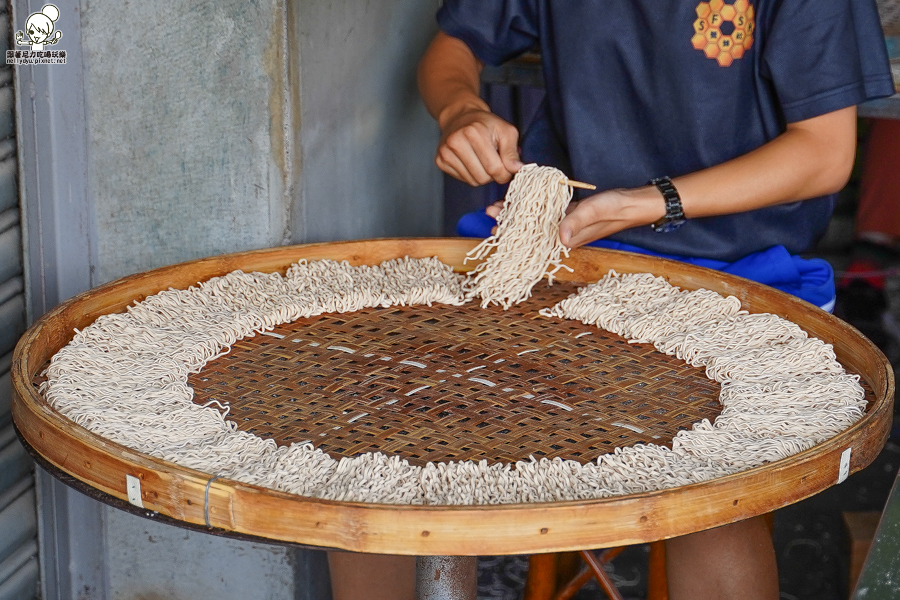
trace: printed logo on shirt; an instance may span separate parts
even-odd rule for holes
[[[694,36],[690,39],[694,49],[702,51],[707,58],[716,60],[720,66],[727,67],[740,58],[752,47],[755,27],[754,8],[747,0],[736,0],[731,4],[725,4],[724,0],[708,0],[697,5],[696,12],[698,18],[693,22]]]

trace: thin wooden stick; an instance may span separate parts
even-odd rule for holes
[[[571,187],[584,189],[591,190],[595,190],[596,186],[594,185],[577,181],[567,179],[563,181],[567,185]]]

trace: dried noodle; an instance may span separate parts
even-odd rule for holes
[[[719,477],[794,454],[835,435],[862,417],[865,404],[857,376],[846,375],[829,346],[774,315],[748,315],[734,297],[724,298],[710,291],[683,291],[650,274],[610,275],[542,313],[549,317],[577,319],[645,343],[707,369],[708,376],[720,382],[723,411],[712,425],[707,419],[676,435],[670,448],[649,444],[617,449],[586,464],[559,459],[522,461],[512,464],[464,461],[413,466],[398,457],[374,453],[337,461],[308,443],[281,446],[240,430],[216,406],[195,406],[186,377],[229,349],[237,340],[299,318],[330,312],[351,312],[365,307],[464,302],[463,279],[434,259],[397,259],[372,268],[325,260],[293,265],[286,275],[234,271],[185,290],[166,290],[130,307],[126,313],[101,316],[54,356],[41,389],[49,403],[61,413],[96,434],[152,456],[218,476],[296,494],[329,499],[400,504],[494,504],[586,499],[668,488]]]
[[[510,184],[504,206],[497,219],[497,230],[467,254],[466,261],[486,259],[471,272],[465,284],[467,298],[481,297],[481,307],[499,303],[504,309],[530,298],[532,289],[545,275],[552,282],[555,273],[561,268],[568,268],[561,264],[562,255],[568,257],[568,249],[559,241],[559,225],[572,198],[572,189],[566,184],[567,178],[562,172],[554,168],[530,164],[522,167]]]

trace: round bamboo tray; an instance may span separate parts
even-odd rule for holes
[[[842,321],[798,299],[744,279],[672,261],[613,251],[578,249],[566,262],[575,272],[559,271],[561,281],[594,282],[608,271],[655,273],[686,289],[706,288],[738,297],[749,312],[770,312],[795,322],[812,335],[832,344],[843,366],[862,376],[870,401],[863,419],[836,437],[800,454],[723,478],[666,490],[596,500],[490,506],[414,506],[337,502],[298,496],[218,478],[136,452],[82,429],[49,407],[38,393],[35,383],[50,357],[70,340],[74,329],[85,327],[102,314],[121,311],[129,304],[168,287],[182,288],[232,270],[282,272],[296,260],[337,259],[356,264],[376,264],[395,257],[436,257],[462,271],[465,254],[477,242],[465,239],[405,239],[316,244],[257,251],[198,260],[134,275],[84,293],[49,312],[25,334],[16,349],[13,362],[13,416],[21,436],[46,463],[101,492],[121,500],[127,500],[126,475],[138,478],[143,507],[186,524],[292,543],[367,552],[421,555],[469,555],[553,552],[640,543],[689,533],[760,515],[810,496],[838,482],[841,453],[851,447],[850,473],[869,465],[885,443],[892,417],[894,386],[891,366],[872,343]],[[589,386],[562,397],[573,378],[536,390],[546,396],[546,421],[535,426],[540,435],[525,443],[510,444],[509,431],[517,415],[501,401],[484,402],[482,423],[495,415],[500,426],[471,428],[469,433],[431,437],[441,431],[465,431],[465,425],[444,422],[433,402],[410,403],[406,413],[396,412],[380,422],[356,419],[356,428],[342,425],[340,433],[326,433],[335,426],[306,413],[287,425],[274,400],[257,419],[249,416],[257,402],[238,402],[251,392],[234,395],[232,417],[246,430],[287,443],[307,438],[337,456],[379,449],[407,457],[410,461],[475,459],[512,460],[534,452],[586,461],[614,446],[644,441],[666,442],[673,432],[699,418],[715,416],[716,384],[663,355],[638,349],[621,364],[643,364],[628,376],[639,378],[617,385],[622,365],[595,369]],[[583,408],[599,396],[624,394],[645,384],[646,361],[674,375],[667,380],[672,400],[621,412],[614,427],[603,426],[606,435],[591,435],[577,423],[565,424],[567,411],[555,410],[557,401]],[[314,323],[285,325],[284,338],[258,335],[238,343],[226,359],[249,365],[249,379],[272,366],[253,364],[254,356],[267,353],[278,359],[278,343],[315,332],[324,342],[332,332],[357,331],[379,319],[363,311]],[[492,350],[519,357],[524,336],[542,335],[539,327],[569,328],[565,335],[582,347],[581,361],[593,362],[589,340],[598,343],[580,324],[533,318],[534,305],[516,316],[512,312],[487,317],[497,331],[518,330]],[[229,371],[219,359],[190,380],[200,399],[230,392],[215,372]],[[309,374],[342,358],[341,374],[360,370],[351,361],[364,359],[321,344],[307,356],[318,356],[319,363],[298,370]],[[538,360],[528,354],[511,367],[509,389],[525,380],[534,390]],[[388,382],[400,395],[417,388],[412,370],[388,369]],[[336,383],[340,376],[328,377],[326,383],[306,397],[324,403],[330,395],[365,382]],[[439,322],[457,307],[435,307],[432,315],[398,310],[398,318]],[[482,327],[462,312],[444,318],[450,331]],[[324,412],[350,420],[355,415],[343,399],[323,407]],[[420,414],[432,433],[413,435],[401,426]],[[461,407],[469,402],[458,421],[471,421],[471,399],[483,393],[465,385]],[[457,347],[450,343],[436,343],[427,351],[438,364],[450,360],[440,354]],[[397,327],[389,324],[374,328],[368,339],[388,340]],[[406,347],[422,350],[425,340],[409,338]],[[552,380],[563,367],[543,366]],[[613,370],[617,376],[604,383],[596,378]],[[634,399],[617,396],[618,406],[635,404]],[[372,443],[372,430],[389,431]],[[659,427],[645,427],[651,413]],[[553,434],[562,422],[571,431]]]

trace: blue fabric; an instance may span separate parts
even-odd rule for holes
[[[658,253],[642,248],[610,240],[599,240],[587,245],[598,247],[632,252],[671,259],[720,271],[765,284],[798,297],[814,305],[830,311],[833,307],[835,296],[835,283],[833,269],[827,261],[820,259],[806,259],[790,254],[784,246],[774,246],[748,255],[734,262]],[[457,232],[460,236],[482,238],[487,237],[496,224],[496,220],[480,211],[466,214],[458,221]]]
[[[717,165],[758,148],[784,132],[787,125],[894,92],[874,0],[735,0],[713,12],[714,3],[698,0],[446,0],[437,15],[440,28],[463,41],[487,64],[500,64],[539,43],[547,90],[546,104],[527,131],[522,144],[524,161],[556,166],[575,179],[596,184],[600,190],[644,186],[651,178],[666,175],[674,177]],[[782,244],[792,255],[809,249],[826,229],[836,199],[833,195],[734,215],[691,219],[678,231],[660,236],[644,226],[618,233],[611,239],[663,253],[735,261],[751,253]],[[706,47],[705,35],[714,35],[717,43],[728,44],[728,62],[709,57],[719,46]]]

